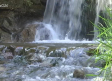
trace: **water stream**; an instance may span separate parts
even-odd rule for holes
[[[46,44],[34,46],[31,45],[33,44],[22,45],[22,47],[21,47],[18,45],[14,44],[10,46],[4,45],[0,45],[0,81],[92,81],[96,80],[99,81],[103,81],[102,77],[86,76],[86,74],[93,74],[97,75],[100,73],[98,72],[100,69],[96,67],[102,67],[102,63],[101,62],[95,63],[95,58],[88,54],[87,51],[91,50],[89,49],[94,49],[94,46],[88,47],[76,47],[74,46],[70,47],[71,45],[67,44],[69,45],[65,46],[66,44],[62,43],[61,45],[53,44],[51,44],[51,46],[46,45]],[[14,53],[17,54],[13,56],[11,50],[8,48],[15,48]],[[80,71],[78,72],[74,73],[76,72],[74,71]],[[4,50],[1,50],[2,49]]]
[[[93,50],[97,47],[95,45],[99,43],[97,42],[88,40],[91,37],[91,39],[98,38],[96,37],[98,33],[98,32],[94,33],[93,37],[92,37],[85,34],[90,34],[89,32],[91,31],[88,31],[92,29],[97,31],[96,27],[95,29],[89,24],[89,20],[86,19],[90,19],[96,24],[100,23],[99,22],[99,17],[98,17],[101,11],[105,11],[105,9],[104,5],[106,6],[110,6],[111,8],[112,0],[94,0],[96,1],[88,0],[47,0],[46,10],[44,15],[43,22],[35,23],[40,25],[37,28],[37,33],[36,31],[35,41],[31,43],[20,43],[22,44],[17,43],[10,45],[9,43],[4,45],[0,45],[0,81],[103,81],[103,77],[101,76],[97,77],[93,76],[86,76],[86,74],[93,74],[97,75],[100,73],[97,71],[101,70],[97,67],[103,67],[104,63],[100,62],[95,63],[95,57],[92,57],[91,52],[89,56],[88,50]],[[12,53],[12,49],[13,47],[13,51]]]
[[[37,33],[35,38],[35,42],[42,43],[48,43],[51,45],[50,43],[54,43],[61,44],[62,47],[58,50],[66,52],[67,56],[67,58],[49,58],[47,56],[47,59],[55,59],[55,61],[55,62],[59,63],[57,66],[50,68],[44,68],[43,70],[35,72],[37,76],[33,78],[28,76],[25,76],[28,78],[23,81],[26,81],[68,81],[103,81],[103,78],[101,77],[92,77],[80,79],[82,78],[73,78],[73,71],[76,69],[80,69],[84,71],[85,73],[94,74],[98,75],[99,68],[96,68],[97,64],[94,67],[94,63],[93,63],[95,58],[93,58],[87,62],[88,59],[92,57],[90,56],[88,56],[87,53],[87,46],[86,48],[81,47],[74,49],[75,46],[74,43],[80,42],[81,44],[83,40],[83,43],[92,42],[96,43],[96,42],[91,40],[97,40],[98,30],[98,29],[91,25],[90,21],[94,23],[96,25],[101,25],[105,24],[101,22],[99,18],[99,14],[100,15],[104,17],[107,16],[106,11],[106,7],[111,8],[112,4],[112,0],[93,0],[95,1],[89,0],[47,0],[46,10],[45,11],[43,21],[40,26],[41,27],[37,28]],[[74,50],[66,51],[68,50],[70,46],[67,48],[64,47],[69,45],[67,44],[72,44],[73,42],[73,47],[71,48]],[[51,57],[54,52],[52,51],[48,54],[51,54]],[[56,60],[57,59],[61,60],[58,62]],[[99,62],[98,65],[101,65]],[[57,53],[54,54],[57,55]],[[88,35],[91,34],[93,35]],[[40,73],[42,74],[37,74]],[[77,74],[79,73],[74,73]],[[44,75],[44,79],[43,77]]]

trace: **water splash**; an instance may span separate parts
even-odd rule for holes
[[[52,33],[52,36],[48,36],[52,38],[48,38],[51,40],[53,40],[59,38],[57,39],[62,40],[69,39],[74,40],[78,37],[79,39],[79,35],[81,28],[81,24],[80,20],[81,12],[81,6],[83,2],[83,0],[48,0],[47,3],[46,9],[44,15],[43,23],[47,23],[43,26],[45,26],[44,28],[48,29],[50,33],[49,35],[51,35]],[[35,34],[37,35],[36,38],[37,36],[36,41],[37,39],[40,40],[42,39],[39,37],[42,37],[43,36],[38,36],[38,34],[42,34],[40,33]],[[44,40],[48,40],[46,39],[44,39],[42,38]],[[38,32],[41,31],[40,29]],[[53,33],[54,31],[55,33],[55,34]],[[49,27],[48,25],[49,23]]]
[[[48,40],[48,39],[52,40],[56,40],[59,39],[56,33],[52,27],[52,25],[50,24],[41,24],[40,27],[42,27],[38,30],[37,30],[36,35],[35,39],[36,37],[35,41],[44,40]]]

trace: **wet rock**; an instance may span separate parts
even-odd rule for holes
[[[61,65],[64,59],[62,58],[53,57],[49,57],[45,59],[40,65],[40,66],[45,67],[52,67],[57,65]]]
[[[0,59],[0,64],[4,64],[5,62]]]
[[[0,45],[0,55],[5,47],[5,45]]]
[[[31,29],[32,28],[33,30],[33,27],[32,27],[28,29],[26,28],[26,24],[28,23],[32,23],[34,21],[41,21],[44,13],[45,7],[45,5],[41,4],[45,2],[38,0],[23,0],[15,1],[17,0],[7,1],[1,0],[0,3],[1,4],[8,4],[8,7],[0,7],[0,42],[22,42],[20,41],[25,42],[23,41],[27,42],[30,42],[28,41],[32,42],[32,40],[35,41],[32,38],[34,38],[34,33],[36,32],[32,32]],[[26,36],[29,38],[24,37]],[[26,31],[26,35],[25,33]],[[23,40],[22,39],[23,37]]]
[[[79,66],[79,65],[82,66],[88,66],[90,62],[88,61],[90,58],[86,53],[88,50],[88,48],[77,48],[77,49],[70,51],[70,57],[74,59],[75,60],[75,64]]]
[[[3,72],[7,69],[5,67],[1,67],[0,65],[0,72]]]
[[[90,48],[79,48],[75,49],[71,51],[70,52],[70,56],[76,58],[80,57],[84,57],[85,56],[86,57],[87,56],[86,53],[89,49]]]
[[[7,59],[13,59],[13,55],[12,52],[5,52],[7,53],[3,53],[3,56]]]
[[[79,61],[79,65],[86,67],[90,65],[91,64],[91,60],[88,60],[91,58],[87,57],[80,57],[78,58],[77,59],[78,63]]]
[[[25,56],[18,56],[18,55],[14,57],[13,60],[14,63],[21,66],[21,65],[25,65],[30,63],[26,60],[28,59],[25,59]]]
[[[85,75],[84,71],[80,69],[75,69],[75,70],[73,74],[74,79],[75,78],[79,78],[84,79]]]
[[[93,50],[95,50],[95,49],[90,49],[90,48],[77,48],[77,49],[70,51],[70,56],[71,56],[71,58],[72,58],[77,61],[74,62],[75,65],[80,65],[81,66],[87,67],[90,66],[90,67],[95,67],[95,66],[102,66],[102,63],[101,62],[95,63],[95,57],[91,57],[91,56],[89,56],[89,55],[92,55],[94,51]],[[94,53],[94,54],[96,54]],[[88,55],[88,54],[90,54]],[[91,52],[90,52],[91,51]]]
[[[59,50],[54,50],[56,51],[51,51],[48,56],[49,57],[67,57],[65,53],[63,51]]]
[[[100,70],[99,72],[100,69],[99,68],[85,67],[82,67],[75,69],[73,75],[73,77],[78,78],[84,79],[84,78],[88,79],[95,78],[98,74],[99,76]],[[89,75],[93,75],[94,76],[89,76]]]
[[[19,38],[22,38],[18,41],[22,42],[30,42],[35,40],[36,29],[38,25],[32,24],[28,25],[24,28],[26,29],[22,29],[24,30],[20,33],[21,37]]]
[[[1,34],[1,38],[0,42],[2,43],[3,42],[11,42],[11,35],[5,32],[4,32],[0,29]]]
[[[103,60],[98,60],[96,63],[95,58],[96,57],[91,57],[87,56],[85,57],[81,57],[77,58],[77,63],[80,63],[78,64],[85,67],[89,67],[87,66],[92,67],[104,67],[105,65],[105,61]]]
[[[4,58],[3,53],[1,53],[0,58],[0,64],[3,64],[8,61]]]
[[[34,53],[34,55],[33,53],[29,59],[30,61],[43,62],[43,61],[45,58],[45,56],[41,54]]]
[[[29,53],[36,53],[36,50],[38,49],[34,48],[26,48],[26,51]]]
[[[51,58],[51,62],[50,60],[51,66],[57,66],[58,64],[58,66],[62,65],[62,64],[65,59],[61,57],[62,58],[58,57],[55,57]]]
[[[81,68],[84,72],[86,76],[84,77],[87,78],[94,78],[101,73],[99,68],[88,67],[85,67]],[[94,76],[88,76],[88,74],[92,75]]]
[[[16,47],[15,50],[15,54],[18,55],[22,55],[23,49],[24,51],[23,47]]]
[[[16,47],[11,45],[9,46],[8,46],[5,52],[12,52],[13,55],[16,55],[14,54],[15,48]]]
[[[46,60],[39,65],[42,67],[51,67],[52,66],[51,61],[51,59],[48,59]]]
[[[90,67],[104,67],[106,64],[105,60],[102,59],[97,61],[96,63],[95,59],[96,58],[94,58],[90,65]]]

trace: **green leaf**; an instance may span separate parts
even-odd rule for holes
[[[86,76],[96,76],[98,75],[92,74],[86,74]]]

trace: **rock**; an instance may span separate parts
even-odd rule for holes
[[[40,0],[40,2],[44,5],[46,5],[47,1],[48,0]]]
[[[0,64],[3,64],[7,62],[7,59],[4,59],[3,53],[1,53],[0,58]]]
[[[88,79],[95,78],[98,74],[99,76],[100,71],[99,70],[101,69],[97,68],[87,67],[80,68],[82,67],[75,69],[73,75],[74,78],[79,78],[84,79],[84,78]],[[87,76],[88,74],[92,75],[94,76]]]
[[[2,53],[2,52],[5,47],[5,45],[0,45],[0,53]]]
[[[98,62],[95,62],[95,58],[92,58],[89,60],[93,59],[93,61],[91,61],[90,67],[105,67],[106,63],[105,60],[102,59],[97,61]]]
[[[87,56],[86,53],[89,49],[90,48],[78,48],[76,49],[75,49],[70,52],[70,56],[75,58],[82,57],[86,57]]]
[[[70,53],[70,57],[74,59],[75,60],[76,60],[75,64],[76,62],[76,65],[80,66],[78,65],[82,66],[86,66],[84,67],[90,66],[88,65],[92,62],[88,60],[91,58],[85,53],[90,49],[86,48],[78,48],[76,49],[71,51]]]
[[[3,32],[0,28],[1,36],[1,42],[11,42],[11,35],[5,32]]]
[[[78,63],[79,61],[79,65],[86,67],[90,66],[91,62],[91,61],[90,59],[89,61],[90,57],[80,57],[78,58],[77,59]]]
[[[66,57],[66,55],[63,51],[59,50],[55,50],[55,51],[52,52],[52,50],[49,54],[48,57]]]
[[[22,55],[22,53],[24,49],[23,47],[16,47],[14,52],[15,52],[16,55]]]
[[[34,30],[35,32],[35,27],[26,28],[26,24],[28,23],[32,23],[34,21],[41,21],[44,13],[45,7],[41,2],[40,0],[23,0],[15,1],[17,0],[7,1],[1,0],[0,3],[1,4],[8,4],[8,7],[0,7],[0,42],[30,42],[34,41],[34,37],[35,33]]]
[[[13,55],[16,55],[14,54],[15,48],[16,47],[11,45],[9,46],[8,46],[6,51],[4,52],[12,52]]]
[[[29,53],[36,53],[36,50],[38,49],[34,48],[26,48],[26,51]]]
[[[30,42],[35,40],[36,30],[36,29],[38,26],[39,25],[31,24],[29,25],[28,25],[24,28],[26,29],[22,29],[24,30],[19,34],[21,35],[21,39],[18,41],[23,42]]]
[[[13,55],[12,52],[5,52],[7,53],[3,53],[3,56],[7,59],[13,59]]]
[[[31,61],[43,62],[43,61],[45,58],[45,56],[41,54],[38,54],[34,53],[33,55],[32,53],[29,59]]]
[[[93,78],[94,78],[98,75],[101,74],[100,68],[87,67],[82,67],[84,68],[81,68],[84,72],[86,76],[84,77],[86,78],[90,78],[88,79]],[[88,76],[88,74],[92,75],[94,76]]]
[[[95,62],[95,57],[90,57],[93,56],[95,54],[96,50],[96,48],[78,48],[76,49],[71,51],[70,53],[70,57],[74,59],[75,60],[77,60],[77,62],[73,62],[77,65],[80,65],[85,67],[89,67],[87,66],[92,67],[102,67],[106,64],[104,63],[106,62],[102,61]]]
[[[3,72],[7,69],[5,67],[1,67],[0,65],[0,72]]]
[[[52,66],[51,59],[46,59],[44,62],[40,63],[40,66],[43,67],[51,67]]]
[[[58,65],[62,65],[62,63],[64,59],[62,58],[53,57],[49,57],[45,59],[40,65],[40,66],[45,67],[52,67]]]
[[[84,71],[80,69],[75,69],[73,75],[74,78],[79,78],[84,79],[85,75]]]
[[[14,57],[13,60],[14,63],[20,65],[24,65],[28,64],[27,58],[26,60],[24,56],[18,56],[18,55]]]
[[[0,59],[0,64],[4,64],[5,62],[1,60]]]

